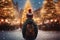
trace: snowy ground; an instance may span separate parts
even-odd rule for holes
[[[24,40],[22,36],[22,31],[19,29],[12,31],[7,31],[3,32],[5,31],[0,32],[0,40]],[[49,31],[43,31],[39,30],[38,35],[36,39],[37,40],[60,40],[60,32],[54,31],[55,32]]]

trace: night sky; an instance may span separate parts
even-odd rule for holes
[[[35,10],[41,7],[43,2],[43,0],[30,0],[31,3],[34,10]],[[23,8],[25,4],[26,0],[14,0],[14,3],[18,2],[16,3],[18,3],[18,7],[19,9],[23,9]]]

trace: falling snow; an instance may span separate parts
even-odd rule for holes
[[[41,2],[37,2],[40,4],[41,4]]]

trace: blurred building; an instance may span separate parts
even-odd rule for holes
[[[39,9],[33,11],[35,17],[40,17],[41,16],[40,13],[41,8],[37,8]]]

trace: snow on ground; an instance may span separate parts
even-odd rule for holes
[[[24,38],[22,36],[22,31],[19,27],[19,29],[12,31],[7,31],[3,32],[5,31],[0,32],[0,40],[24,40]],[[49,31],[43,31],[39,30],[38,32],[38,36],[37,36],[36,40],[60,40],[60,32],[53,31],[55,32]]]

